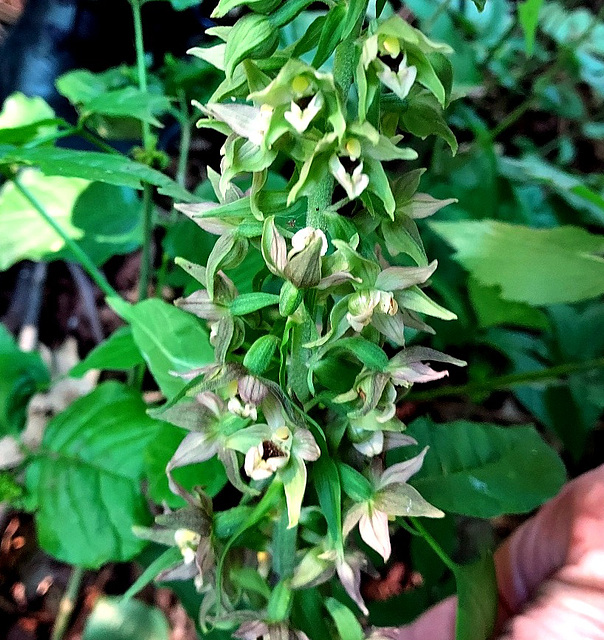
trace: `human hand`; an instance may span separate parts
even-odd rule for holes
[[[495,562],[499,595],[499,610],[497,628],[500,640],[604,640],[604,465],[568,483],[558,496],[545,505],[536,515],[517,529],[495,553]],[[411,625],[396,629],[381,630],[373,636],[397,640],[453,640],[455,632],[456,597],[450,597],[426,612]]]

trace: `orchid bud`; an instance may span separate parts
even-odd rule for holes
[[[291,315],[296,311],[303,299],[303,293],[290,282],[286,280],[283,284],[280,292],[279,309],[281,316],[286,317]]]
[[[317,286],[321,279],[321,257],[327,252],[327,239],[321,230],[308,227],[296,233],[292,239],[292,248],[288,255],[288,261],[284,270],[285,277],[298,288],[303,289]]]
[[[262,381],[255,377],[250,375],[247,375],[239,379],[237,386],[238,392],[242,400],[247,404],[258,405],[265,399],[269,392],[268,388]]]
[[[244,366],[254,375],[260,375],[268,369],[278,344],[278,340],[276,336],[272,335],[266,335],[257,339],[251,346],[245,356],[243,362]]]

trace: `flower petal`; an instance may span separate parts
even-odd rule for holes
[[[298,523],[306,486],[307,474],[306,467],[302,459],[296,456],[292,456],[290,463],[281,473],[281,478],[283,482],[287,505],[288,513],[288,528],[295,527]]]
[[[405,483],[390,484],[376,494],[374,500],[377,507],[389,515],[396,516],[429,517],[436,518],[445,517],[443,512],[426,501],[415,488]]]
[[[412,476],[420,470],[429,447],[425,447],[418,455],[408,460],[392,465],[385,470],[380,479],[379,488],[382,488],[392,483],[403,483],[408,481],[411,476]]]
[[[359,523],[359,531],[362,539],[372,548],[383,557],[385,563],[391,555],[391,547],[388,523],[388,514],[374,507],[371,507],[369,513],[361,516]]]
[[[369,613],[364,601],[360,592],[361,577],[360,572],[360,563],[348,563],[345,559],[336,563],[336,570],[341,583],[347,593],[365,615]]]

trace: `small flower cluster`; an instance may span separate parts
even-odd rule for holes
[[[212,30],[225,43],[193,52],[226,71],[226,79],[208,105],[198,105],[206,117],[198,124],[225,133],[220,173],[207,170],[217,201],[176,207],[204,229],[218,237],[205,267],[180,260],[179,264],[203,287],[176,303],[208,323],[216,363],[189,373],[186,393],[157,410],[156,416],[188,431],[167,467],[170,488],[188,503],[182,510],[160,516],[157,527],[142,534],[180,549],[182,558],[169,577],[193,578],[205,595],[201,620],[240,626],[234,638],[308,638],[289,627],[292,591],[314,587],[336,576],[362,613],[368,613],[360,591],[361,570],[372,571],[360,541],[389,560],[391,519],[406,516],[442,517],[442,512],[424,500],[408,481],[421,467],[427,449],[401,463],[386,467],[385,451],[416,444],[397,415],[397,403],[413,384],[440,379],[448,372],[431,368],[429,361],[462,366],[466,363],[429,348],[406,344],[422,332],[433,332],[425,316],[448,320],[456,317],[424,293],[438,263],[428,261],[415,223],[449,203],[417,192],[422,170],[410,170],[391,182],[383,163],[415,160],[417,152],[402,146],[396,109],[414,96],[428,92],[445,106],[449,95],[447,47],[431,41],[396,15],[362,29],[362,13],[346,42],[355,95],[336,81],[337,74],[322,71],[297,57],[306,41],[266,58],[275,48],[270,29],[295,14],[293,4],[273,2],[264,14],[257,5],[235,27]],[[177,483],[174,470],[215,457],[223,463],[230,484],[242,494],[241,505],[217,514],[201,490],[192,493]],[[276,589],[263,605],[230,577],[242,566],[256,570],[261,585],[267,576]],[[289,572],[270,560],[276,534],[294,540]],[[272,166],[291,160],[294,168],[285,187],[269,190]],[[244,532],[256,526],[264,538],[250,552],[230,553]],[[233,278],[260,260],[263,268],[248,274],[254,290],[240,294]],[[320,468],[338,481],[331,488],[310,468]],[[245,30],[251,42],[238,44],[248,54],[238,57],[236,38]],[[380,109],[381,95],[398,100],[396,107]],[[247,191],[240,186],[244,174],[252,174]],[[329,193],[317,208],[317,193]],[[232,5],[222,0],[219,15]]]

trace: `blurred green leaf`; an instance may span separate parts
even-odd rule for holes
[[[497,613],[498,595],[495,568],[492,555],[484,554],[481,559],[469,565],[458,565],[454,573],[456,578],[458,602],[456,624],[456,640],[486,640],[491,637],[494,627]]]
[[[525,48],[528,57],[532,56],[534,48],[536,31],[538,24],[540,10],[543,4],[543,0],[526,0],[518,4],[518,13],[519,21],[524,33],[525,41]]]
[[[18,347],[12,336],[4,326],[0,323],[0,437],[7,435],[17,435],[25,425],[27,405],[32,395],[43,388],[49,381],[48,371],[39,354],[22,352]]]
[[[500,285],[502,299],[528,303],[534,306],[578,301],[597,297],[604,293],[604,259],[598,255],[604,250],[604,239],[577,227],[568,226],[550,229],[532,229],[528,227],[507,224],[492,220],[481,221],[431,222],[430,227],[457,251],[453,257],[461,264],[481,283],[488,286]]]
[[[146,182],[158,187],[159,193],[180,200],[189,202],[195,200],[194,196],[186,191],[170,178],[160,172],[121,155],[98,152],[49,147],[19,148],[5,144],[0,146],[0,164],[18,164],[37,167],[47,176],[63,176],[103,182],[114,185],[131,187],[142,190],[142,183]]]
[[[325,600],[325,606],[335,623],[339,635],[342,640],[363,640],[365,636],[363,630],[354,613],[343,604],[334,598],[330,597]]]
[[[26,471],[26,485],[36,507],[35,515],[39,542],[45,551],[59,560],[94,570],[109,561],[127,561],[139,553],[145,543],[133,535],[131,526],[148,524],[151,518],[139,485],[143,477],[145,448],[156,436],[158,423],[147,415],[146,407],[139,394],[116,382],[106,382],[78,400],[48,423],[40,449]]]
[[[547,445],[532,427],[502,427],[465,421],[436,424],[424,417],[411,423],[406,432],[424,446],[429,446],[422,469],[409,481],[428,501],[445,511],[482,518],[494,517],[506,513],[525,513],[539,506],[558,492],[565,480],[565,469],[556,452]],[[419,448],[415,446],[397,450],[389,455],[391,462],[409,458],[418,453]]]
[[[543,312],[527,304],[518,302],[508,301],[501,298],[498,286],[486,286],[471,277],[468,282],[468,291],[472,305],[477,316],[479,327],[486,328],[501,325],[515,325],[538,329],[543,329],[547,327],[547,318]]]
[[[79,363],[69,372],[71,377],[81,377],[90,369],[113,370],[128,370],[137,365],[145,362],[134,340],[131,327],[121,327],[95,348]]]
[[[118,597],[108,597],[104,596],[97,601],[86,623],[82,636],[83,640],[142,640],[169,640],[170,630],[165,616],[158,608],[149,606],[137,600],[124,600]]]
[[[93,183],[79,178],[47,177],[34,170],[25,170],[20,177],[21,181],[70,236],[78,241],[80,245],[97,264],[101,264],[113,255],[126,253],[138,247],[141,240],[141,228],[139,222],[139,200],[133,190],[100,183]],[[24,259],[54,259],[63,256],[73,259],[72,254],[65,249],[63,254],[64,242],[16,188],[13,183],[8,182],[0,188],[0,270],[6,270],[13,264]]]

